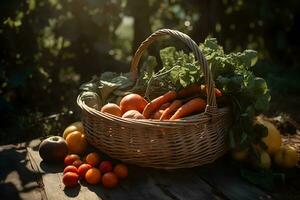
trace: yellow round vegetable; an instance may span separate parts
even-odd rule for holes
[[[275,163],[280,167],[285,168],[291,168],[296,166],[298,162],[298,157],[297,152],[295,148],[289,145],[284,145],[275,153],[274,158]]]
[[[265,169],[269,169],[271,166],[271,158],[269,154],[267,153],[269,152],[263,151],[260,153],[260,162],[258,163],[258,167]]]
[[[259,157],[257,158],[256,156],[250,155],[249,164],[251,164],[251,166],[256,167],[254,168],[269,169],[271,166],[272,162],[270,154],[267,151],[260,149],[259,148],[257,152]]]
[[[262,138],[262,141],[266,144],[267,148],[267,152],[271,155],[272,155],[277,151],[279,150],[282,142],[281,136],[279,131],[274,124],[268,121],[267,121],[260,117],[258,117],[257,120],[260,124],[264,125],[268,130],[268,134],[266,137]]]
[[[83,134],[84,134],[84,128],[82,122],[78,121],[79,122],[75,122],[71,124],[65,129],[63,134],[63,138],[66,139],[67,137],[71,132],[78,131]]]

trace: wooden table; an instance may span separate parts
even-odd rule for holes
[[[8,145],[0,147],[0,175],[1,179],[0,190],[0,199],[28,199],[32,200],[39,199],[59,200],[68,199],[84,199],[91,200],[95,199],[130,200],[181,200],[220,199],[233,200],[256,199],[260,200],[277,199],[282,199],[281,191],[266,192],[241,178],[239,168],[226,156],[211,164],[190,169],[184,169],[168,171],[145,168],[129,165],[129,176],[127,180],[122,180],[117,188],[113,189],[106,189],[99,185],[92,186],[87,184],[83,181],[78,187],[70,189],[65,189],[62,180],[63,165],[57,166],[51,166],[44,163],[39,156],[38,152],[39,138],[30,142],[13,145]],[[290,199],[300,199],[299,192],[294,191]]]

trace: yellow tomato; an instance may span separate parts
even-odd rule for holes
[[[279,166],[283,168],[291,168],[296,166],[298,162],[298,157],[296,149],[289,145],[284,145],[286,146],[283,146],[275,153],[274,158],[275,163]]]
[[[265,169],[269,169],[271,166],[271,159],[269,153],[265,151],[262,151],[260,154],[260,162],[258,163],[258,167]]]
[[[85,135],[80,133],[79,131],[75,131],[68,134],[68,135],[66,139],[67,146],[69,151],[69,153],[79,154],[83,154],[84,153],[86,149],[88,144],[85,138]]]
[[[266,144],[267,148],[267,152],[271,155],[272,155],[277,151],[280,149],[281,143],[281,136],[279,131],[274,124],[268,121],[267,121],[260,117],[258,117],[257,120],[257,122],[265,126],[268,130],[268,134],[266,137],[262,138],[262,141]]]
[[[269,169],[271,166],[272,161],[270,156],[268,152],[264,150],[259,150],[258,153],[259,158],[257,159],[256,157],[252,156],[250,158],[249,162],[253,167],[258,168],[265,169]]]
[[[79,122],[75,122],[71,124],[65,129],[63,134],[63,138],[66,139],[67,137],[71,132],[78,131],[83,134],[84,134],[84,128],[82,122],[78,121]]]

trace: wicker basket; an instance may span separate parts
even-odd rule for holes
[[[178,31],[167,29],[163,29],[155,32],[142,43],[134,55],[131,65],[132,78],[136,81],[138,72],[137,67],[142,54],[147,47],[160,36],[170,35],[183,41],[193,52],[200,65],[205,77],[205,81],[208,87],[207,104],[205,111],[203,113],[175,121],[141,120],[125,119],[101,112],[87,106],[82,100],[79,94],[77,102],[82,110],[82,118],[88,142],[103,152],[116,159],[122,160],[123,162],[135,164],[146,167],[150,167],[164,169],[187,168],[206,164],[212,162],[224,154],[227,149],[225,142],[225,132],[229,125],[231,117],[229,108],[217,108],[214,90],[214,82],[206,60],[200,51],[196,43],[188,36]]]

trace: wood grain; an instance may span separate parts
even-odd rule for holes
[[[239,168],[233,166],[227,158],[222,158],[211,164],[199,167],[193,169],[198,175],[200,177],[204,180],[210,185],[214,186],[216,191],[225,195],[228,199],[233,200],[251,200],[255,199],[264,200],[268,200],[273,199],[269,194],[242,179],[239,174]]]

